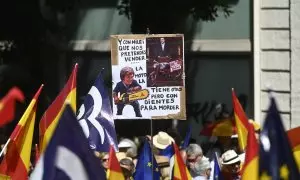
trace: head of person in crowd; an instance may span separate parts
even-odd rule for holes
[[[135,170],[135,166],[133,162],[130,158],[124,158],[120,160],[120,165],[122,169],[125,179],[131,179],[133,174]]]
[[[95,156],[99,158],[100,158],[101,154],[100,152],[96,151],[94,151]]]
[[[131,173],[127,168],[121,167],[122,172],[125,180],[132,180],[133,178]]]
[[[172,137],[174,141],[177,145],[180,145],[182,141],[182,138],[180,134],[176,128],[172,127],[173,128],[170,128],[166,131],[168,135]]]
[[[104,153],[100,153],[100,159],[102,163],[102,165],[106,171],[108,168],[109,163],[108,165],[109,158],[109,154],[106,152],[102,152]]]
[[[193,176],[196,180],[197,178],[200,179],[209,179],[209,178],[211,174],[211,168],[209,159],[205,157],[204,156],[201,160],[195,163],[195,167],[191,172],[192,178]]]
[[[136,161],[137,157],[137,146],[134,141],[133,141],[129,139],[125,138],[126,139],[122,139],[118,145],[119,151],[119,152],[123,152],[125,153],[127,157],[129,157],[134,161]]]
[[[122,152],[117,152],[115,153],[118,160],[119,161],[124,158],[127,158],[126,153]],[[129,157],[128,156],[128,158],[129,158]],[[131,159],[131,158],[130,157],[130,159]]]
[[[226,174],[231,174],[231,176],[238,176],[240,172],[241,159],[239,155],[233,150],[229,150],[222,154],[221,158],[222,172]]]
[[[195,166],[196,163],[200,161],[203,157],[203,152],[201,147],[197,144],[191,144],[187,147],[186,152],[187,156],[187,160],[186,164],[188,168],[192,171],[194,170]]]
[[[261,131],[260,127],[260,124],[259,124],[255,121],[253,119],[249,119],[250,124],[253,125],[255,132],[256,138],[259,139],[260,129]]]
[[[215,110],[215,118],[216,120],[220,120],[230,118],[230,114],[227,107],[224,103],[220,103],[216,105]]]
[[[229,150],[233,150],[237,153],[239,154],[243,152],[240,150],[238,139],[238,134],[235,134],[231,136],[231,140],[229,141],[231,141],[230,146],[226,147],[228,148],[224,150],[226,151]]]
[[[227,151],[228,150],[232,149],[233,145],[235,140],[233,139],[236,137],[232,136],[218,136],[218,137],[217,141],[220,147],[221,151],[221,153],[223,153]]]
[[[165,148],[175,142],[174,141],[174,140],[168,133],[160,131],[160,132],[153,137],[154,154],[158,155],[161,150],[165,149]]]

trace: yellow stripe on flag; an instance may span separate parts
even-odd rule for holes
[[[9,176],[5,176],[7,175],[0,174],[0,180],[11,180],[11,177]]]
[[[2,175],[0,179],[7,179],[6,176],[10,176],[11,179],[18,180],[28,179],[27,174],[29,170],[30,166],[30,162],[32,142],[34,127],[35,120],[36,114],[37,100],[40,94],[43,84],[39,89],[30,103],[10,137],[10,141],[7,148],[7,152],[4,157],[0,165],[0,171],[1,175]]]
[[[107,172],[107,179],[110,180],[124,180],[124,176],[123,173],[115,171],[108,169]]]
[[[300,151],[300,145],[298,145],[294,147],[293,150],[294,151]]]
[[[174,168],[173,179],[176,180],[192,180],[192,178],[189,172],[189,171],[183,161],[182,157],[176,144],[173,143],[174,153],[175,151],[174,160]]]
[[[17,125],[21,126],[23,127],[28,120],[29,117],[32,112],[33,111],[36,104],[36,100],[35,99],[31,99],[33,100],[31,101],[23,115]],[[14,138],[16,137],[12,137],[10,138]]]
[[[241,150],[245,150],[247,143],[248,128],[249,124],[248,119],[238,99],[235,94],[234,90],[232,90],[232,98],[234,111],[234,115],[236,124],[236,128],[238,136],[238,140],[239,144]]]
[[[63,106],[55,118],[50,125],[46,130],[44,134],[43,140],[41,146],[41,154],[46,148],[46,147],[50,140],[52,136],[60,118],[63,112],[64,108],[66,104],[66,102],[70,103],[71,106],[74,112],[76,112],[76,88],[73,88],[71,92],[68,95]]]
[[[293,151],[293,154],[298,167],[298,168],[300,172],[300,150],[298,151]]]
[[[256,157],[252,159],[244,168],[242,176],[242,180],[257,180],[258,178],[258,172],[259,168],[258,166],[259,164],[258,157]],[[256,174],[256,178],[255,176]]]
[[[238,136],[238,139],[239,145],[242,151],[243,150],[246,148],[247,142],[247,133],[248,135],[247,129],[242,122],[238,115],[235,113],[236,128]]]
[[[107,174],[107,180],[125,180],[120,164],[118,160],[113,146],[112,145],[110,146],[109,155],[108,167]]]
[[[23,143],[23,147],[24,148],[20,149],[20,156],[28,172],[30,167],[30,162],[32,142],[33,135],[34,131],[34,127],[36,115],[36,111],[35,108],[29,117],[28,122],[29,124],[28,129],[25,134],[24,132],[23,139],[24,139]]]

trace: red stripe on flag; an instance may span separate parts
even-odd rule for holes
[[[186,167],[183,161],[182,157],[176,144],[174,143],[173,142],[173,146],[175,154],[175,161],[174,168],[178,168],[180,175],[179,174],[175,174],[175,171],[174,173],[174,177],[172,178],[176,179],[178,178],[182,180],[189,180],[191,179],[190,176],[189,172],[188,172]]]
[[[247,137],[249,125],[248,119],[240,103],[235,94],[234,90],[232,90],[233,107],[234,109],[235,119],[237,131],[238,137],[239,146],[241,150],[244,150],[246,146],[247,142]]]
[[[295,148],[295,147],[300,145],[300,136],[299,138],[300,132],[300,127],[296,127],[296,128],[291,129],[287,131],[287,133],[290,143],[292,149]]]
[[[76,88],[76,80],[77,68],[77,64],[76,64],[71,75],[66,84],[62,90],[59,94],[46,111],[42,117],[39,125],[40,135],[43,136],[46,130],[53,121],[62,108],[64,104],[67,97],[71,91],[75,88]]]
[[[8,150],[3,159],[0,166],[0,174],[5,175],[7,175],[11,177],[11,180],[23,180],[28,179],[27,171],[26,167],[21,158],[19,152],[19,148],[17,144],[19,142],[13,142],[8,145]]]
[[[121,168],[114,149],[113,146],[110,146],[109,157],[108,167],[107,174],[107,179],[110,180],[125,180],[122,169]]]
[[[248,125],[249,125],[248,119],[238,99],[235,94],[234,89],[232,92],[233,103],[234,109],[235,114],[239,117],[239,119],[243,125],[244,127],[248,129]]]
[[[115,151],[113,147],[114,146],[110,146],[109,156],[108,169],[109,169],[113,171],[122,173],[122,171],[118,160],[116,156]]]
[[[1,99],[0,104],[0,127],[8,123],[12,120],[14,119],[15,113],[15,107],[16,101],[23,102],[24,100],[24,96],[22,92],[22,91],[15,87],[8,92],[6,96]]]
[[[258,160],[257,162],[259,148],[257,140],[255,136],[255,134],[254,127],[250,125],[248,130],[247,143],[245,158],[245,160],[242,171],[242,179],[254,179],[252,180],[258,179]]]
[[[21,130],[20,128],[23,126],[20,124],[20,121],[17,126],[15,128],[10,137],[11,140],[13,140],[17,137],[18,137],[19,134]],[[33,98],[33,100],[37,101],[38,100],[38,96],[39,97],[44,85],[42,84],[39,88],[37,92],[35,94]],[[33,112],[37,111],[36,110],[36,104],[35,104],[33,108]],[[36,103],[38,102],[34,102]]]
[[[3,160],[0,165],[0,173],[2,176],[5,175],[10,176],[12,180],[17,180],[28,179],[27,171],[29,171],[30,161],[31,149],[34,126],[36,111],[37,104],[37,99],[40,93],[43,86],[41,86],[27,108],[22,117],[19,121],[11,136],[9,140],[10,140],[7,147],[7,152],[4,156]]]
[[[225,119],[223,120],[219,120],[213,123],[209,124],[202,129],[200,133],[200,135],[209,136],[230,136],[236,133],[236,129],[234,121],[231,119]]]

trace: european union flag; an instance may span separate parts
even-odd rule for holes
[[[134,174],[134,179],[137,180],[159,180],[160,178],[160,172],[155,158],[152,153],[150,145],[147,139],[144,142],[143,148],[140,153],[138,159],[136,167],[136,170]],[[152,176],[153,174],[153,178]]]
[[[275,100],[272,96],[271,98],[271,102],[266,118],[260,137],[259,164],[259,174],[260,178],[279,179],[299,180],[300,178],[299,172],[292,153],[287,135],[284,129],[281,118],[278,111]]]
[[[106,176],[99,159],[94,155],[93,151],[89,148],[89,144],[77,120],[73,111],[69,105],[67,105],[58,123],[57,127],[54,132],[53,136],[48,145],[45,151],[41,156],[32,174],[30,179],[37,180],[72,180],[76,179],[87,180],[102,180],[106,178]]]
[[[192,132],[191,124],[190,126],[189,124],[188,130],[185,137],[184,141],[181,148],[184,149],[186,149],[188,147],[190,140]]]
[[[114,145],[115,151],[118,151],[118,146],[117,139],[111,107],[109,97],[100,73],[85,99],[84,102],[80,108],[77,118],[87,138],[88,138],[91,149],[102,152],[109,152],[110,145]]]
[[[218,158],[217,154],[215,152],[214,155],[215,153],[214,160],[214,164],[213,175],[213,179],[216,180],[222,180],[224,179],[220,169]]]

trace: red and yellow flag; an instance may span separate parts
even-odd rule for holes
[[[43,86],[43,84],[39,89],[30,103],[10,137],[9,142],[7,148],[7,152],[4,157],[2,161],[0,166],[0,170],[1,178],[5,177],[9,178],[13,180],[18,180],[29,179],[27,174],[29,170],[30,166],[30,162],[32,142],[36,113],[37,101]]]
[[[173,178],[171,179],[178,180],[191,180],[192,178],[184,162],[177,146],[174,142],[173,144],[174,152],[175,152],[174,161]]]
[[[0,104],[0,127],[8,123],[12,120],[14,119],[15,111],[15,105],[16,101],[24,102],[24,96],[21,90],[20,91],[17,87],[13,87],[7,94],[6,96],[1,99]]]
[[[296,127],[296,128],[291,129],[287,131],[287,134],[290,142],[291,148],[293,152],[294,157],[298,166],[299,172],[300,170],[300,140],[299,136],[300,132],[300,127]]]
[[[249,128],[247,140],[246,152],[245,157],[245,161],[243,165],[242,174],[242,179],[245,180],[258,180],[258,175],[259,165],[258,156],[259,148],[258,143],[256,138],[254,129],[253,125],[249,125]]]
[[[223,119],[225,120],[220,120],[210,124],[205,127],[201,130],[200,135],[209,136],[231,136],[236,133],[236,128],[233,120],[231,119]]]
[[[40,139],[40,153],[43,153],[48,143],[51,138],[56,127],[59,119],[63,111],[63,108],[65,104],[65,102],[70,102],[72,108],[76,113],[76,82],[77,68],[77,64],[76,64],[69,79],[63,89],[52,103],[45,112],[40,121],[39,127]]]
[[[116,156],[115,150],[114,150],[113,146],[110,146],[109,157],[107,173],[107,180],[125,180],[123,173],[118,160]]]
[[[236,126],[238,137],[239,146],[241,150],[245,150],[245,149],[247,142],[247,137],[249,125],[248,119],[238,99],[235,94],[234,90],[232,88],[232,99],[233,103],[234,115]]]

